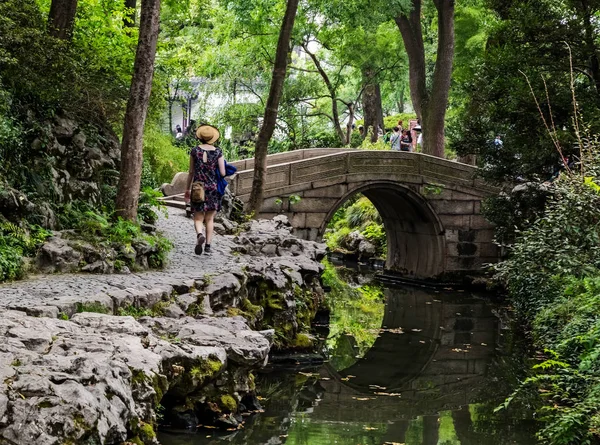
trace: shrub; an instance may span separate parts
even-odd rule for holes
[[[544,423],[538,435],[542,443],[563,445],[593,443],[598,441],[600,422],[600,187],[590,178],[568,176],[552,185],[552,192],[542,216],[527,229],[516,233],[516,240],[509,258],[498,266],[499,278],[504,280],[519,314],[532,324],[534,338],[537,346],[546,351],[546,360],[533,368],[534,372],[507,401],[518,400],[537,408],[539,417]]]
[[[529,229],[517,233],[517,238],[508,260],[498,266],[498,277],[504,280],[516,306],[527,316],[533,317],[538,311],[561,295],[567,283],[561,278],[570,277],[582,278],[597,273],[600,263],[600,194],[589,183],[583,183],[577,178],[568,178],[553,185],[553,193],[542,216]]]
[[[144,185],[157,186],[163,183],[170,183],[176,173],[189,170],[189,155],[186,147],[182,147],[174,145],[172,136],[161,132],[157,127],[150,127],[145,131],[144,138],[144,159],[146,163],[145,181]]]
[[[26,271],[26,265],[25,258],[35,256],[39,248],[51,233],[48,231],[37,226],[26,225],[24,228],[8,222],[0,222],[0,282],[22,278]]]

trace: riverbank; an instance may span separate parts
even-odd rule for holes
[[[264,365],[271,348],[309,348],[312,340],[307,330],[323,296],[319,278],[322,267],[319,262],[325,254],[324,246],[296,239],[284,219],[249,223],[237,236],[217,236],[213,243],[213,255],[193,256],[194,238],[192,223],[181,211],[170,209],[168,218],[159,220],[158,227],[175,245],[165,270],[142,273],[99,275],[38,275],[29,280],[0,286],[0,308],[2,312],[0,362],[3,377],[0,389],[0,438],[11,444],[126,443],[157,444],[154,432],[158,419],[163,416],[192,422],[196,420],[232,428],[239,427],[241,414],[259,408],[254,392],[252,371]]]

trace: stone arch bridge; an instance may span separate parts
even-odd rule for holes
[[[339,207],[354,194],[361,193],[373,203],[382,217],[387,235],[388,249],[386,268],[416,278],[433,278],[451,274],[478,270],[486,263],[495,262],[499,254],[493,241],[493,227],[481,214],[481,201],[498,190],[476,178],[476,167],[417,153],[347,149],[307,149],[269,155],[264,200],[260,217],[269,218],[279,214],[287,215],[298,236],[310,240],[317,240],[321,238],[329,221]],[[231,163],[239,169],[231,181],[231,187],[236,196],[246,203],[250,195],[253,178],[254,158]],[[301,200],[289,199],[296,194]]]

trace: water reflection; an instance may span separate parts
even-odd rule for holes
[[[313,372],[273,372],[259,377],[259,390],[265,400],[265,412],[248,420],[244,430],[226,435],[207,430],[188,436],[161,435],[161,443],[175,445],[230,443],[234,444],[343,445],[397,443],[409,445],[482,445],[534,444],[529,423],[512,418],[497,419],[492,409],[510,390],[505,384],[505,373],[512,371],[501,364],[506,331],[483,300],[466,295],[408,287],[384,288],[359,282],[351,290],[332,286],[332,313],[327,345],[330,355],[330,362]],[[346,292],[346,301],[339,300]]]

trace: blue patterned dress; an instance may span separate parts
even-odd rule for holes
[[[222,151],[218,148],[214,150],[206,150],[198,146],[192,149],[190,154],[194,161],[194,182],[200,181],[204,183],[205,195],[205,201],[202,203],[191,203],[191,208],[193,212],[197,211],[202,212],[213,211],[219,211],[221,208],[222,198],[217,189],[217,177],[216,170],[218,167],[218,159],[223,157]],[[203,154],[207,152],[207,162],[203,163]]]

